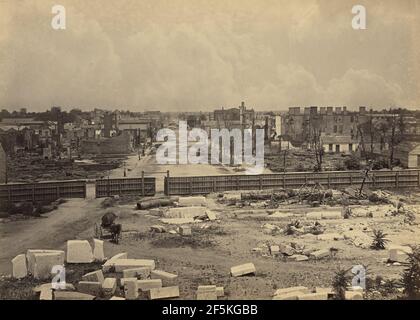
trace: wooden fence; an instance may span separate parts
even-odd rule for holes
[[[41,182],[33,183],[20,183],[0,184],[0,203],[13,202],[19,202],[30,201],[34,202],[53,201],[59,198],[86,198],[86,181],[82,180],[72,180],[68,181]]]
[[[130,178],[112,179],[108,179],[96,180],[96,198],[105,197],[115,195],[130,195],[151,196],[155,195],[156,189],[155,177],[143,177],[137,178]]]
[[[335,171],[329,172],[312,173],[308,172],[253,175],[231,175],[209,176],[175,177],[167,176],[164,182],[164,189],[165,195],[194,195],[236,190],[258,190],[278,188],[298,188],[304,185],[313,185],[318,183],[328,188],[339,189],[354,185],[360,186],[363,180],[365,173],[361,171]],[[414,169],[415,170],[385,171],[371,171],[364,184],[369,187],[386,189],[399,188],[407,188],[420,187],[420,170]]]

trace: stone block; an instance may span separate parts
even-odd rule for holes
[[[188,236],[192,234],[191,227],[187,226],[180,226],[179,229],[179,233],[184,236]]]
[[[214,211],[208,210],[206,212],[207,216],[210,221],[213,221],[217,219],[217,217],[216,213],[212,212]]]
[[[256,270],[256,269],[253,263],[247,263],[241,265],[235,266],[231,268],[231,275],[234,277],[236,277],[251,274],[255,274]]]
[[[280,253],[280,247],[277,245],[274,245],[269,247],[271,256],[272,255],[275,255]]]
[[[35,253],[55,253],[60,254],[61,257],[60,260],[61,261],[60,265],[64,265],[65,256],[65,252],[61,250],[53,250],[35,249],[28,249],[26,255],[28,272],[33,275],[34,275],[35,261]]]
[[[294,286],[296,287],[281,288],[276,290],[274,294],[274,296],[283,295],[291,293],[306,294],[312,293],[311,292],[307,287],[301,286]]]
[[[94,248],[93,252],[94,260],[97,261],[101,262],[105,260],[104,249],[104,243],[102,240],[94,239]]]
[[[79,282],[77,286],[78,292],[79,292],[96,296],[100,296],[102,291],[102,283],[98,282],[88,281],[79,281]]]
[[[105,278],[102,284],[102,290],[105,296],[111,296],[115,293],[117,286],[117,280],[114,278]]]
[[[197,291],[198,292],[202,293],[207,292],[216,292],[217,288],[216,285],[200,285],[202,286],[198,286]]]
[[[216,287],[216,293],[217,297],[223,297],[224,295],[224,287]]]
[[[211,291],[213,292],[196,292],[196,300],[217,300],[217,295],[216,291]]]
[[[96,270],[98,271],[91,272],[86,274],[82,276],[82,280],[85,281],[95,282],[99,282],[102,284],[104,281],[104,276],[102,270]]]
[[[195,206],[189,206],[191,207],[187,207],[169,208],[169,210],[163,214],[167,218],[194,218],[204,216],[206,216],[207,207]]]
[[[179,297],[179,287],[177,286],[171,286],[173,287],[168,287],[156,288],[150,289],[148,293],[148,297],[150,300],[161,299],[174,298]]]
[[[345,291],[345,299],[348,300],[363,300],[363,294],[362,292],[354,291]]]
[[[143,291],[147,291],[151,289],[161,288],[162,286],[162,280],[160,279],[147,279],[145,280],[139,280],[137,281],[139,289]]]
[[[290,293],[285,293],[277,295],[274,295],[273,299],[271,300],[298,300],[298,298],[299,292],[288,292]]]
[[[109,299],[110,300],[125,300],[127,299],[120,297],[114,296]]]
[[[312,220],[321,220],[322,218],[322,213],[320,212],[310,212],[306,214],[306,218]]]
[[[66,258],[67,263],[91,263],[95,260],[94,259],[91,246],[87,240],[68,240],[67,243],[67,260]]]
[[[305,261],[309,260],[309,257],[305,255],[297,254],[293,255],[288,258],[291,260],[293,260],[298,262]]]
[[[35,261],[33,275],[35,279],[39,279],[43,280],[52,278],[52,274],[51,272],[54,266],[64,265],[63,257],[65,257],[60,253],[33,253],[33,257]]]
[[[326,292],[319,292],[315,293],[311,293],[298,295],[298,300],[328,300],[328,298],[329,294]]]
[[[322,258],[330,256],[330,250],[328,249],[322,249],[310,253],[310,257],[314,259],[322,259]]]
[[[325,211],[323,212],[322,213],[322,219],[342,219],[343,217],[342,212],[340,211]]]
[[[123,270],[123,277],[126,278],[135,278],[146,279],[150,277],[151,272],[151,268],[149,267],[137,267],[139,268],[135,268],[127,269]]]
[[[178,204],[181,207],[200,206],[206,206],[207,204],[206,198],[202,196],[195,196],[193,197],[179,197]]]
[[[28,273],[26,258],[26,254],[20,254],[13,258],[11,262],[12,262],[12,274],[14,278],[19,279],[26,277]]]
[[[151,269],[151,270],[155,269],[155,262],[154,260],[146,259],[119,259],[114,262],[115,273],[116,272],[123,272],[123,270],[136,268],[141,267],[147,267]]]
[[[54,300],[94,300],[95,298],[95,296],[83,293],[70,291],[54,291],[53,297],[54,295]]]
[[[45,288],[40,291],[40,295],[39,300],[53,300],[53,293],[51,288]]]
[[[133,300],[137,299],[139,295],[138,290],[139,290],[137,280],[127,280],[129,281],[125,281],[124,286],[125,298],[128,300]]]
[[[171,281],[175,280],[178,276],[178,275],[170,273],[160,270],[152,270],[150,275],[152,279],[160,279],[164,280]]]
[[[126,259],[128,258],[128,254],[126,253],[120,253],[116,255],[115,255],[110,259],[106,261],[104,265],[102,266],[102,270],[105,272],[109,272],[114,266],[114,264],[117,260],[122,259]]]
[[[412,250],[411,247],[406,246],[390,245],[389,248],[389,261],[393,262],[406,263],[408,260],[408,254],[412,254]]]

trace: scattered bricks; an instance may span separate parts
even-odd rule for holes
[[[54,300],[91,300],[95,299],[95,296],[79,292],[61,291],[54,291]]]
[[[205,206],[207,205],[206,198],[202,196],[198,196],[194,197],[179,197],[178,204],[178,205],[182,207],[197,206]]]
[[[291,260],[293,260],[298,262],[305,261],[309,260],[309,257],[305,255],[296,254],[291,256],[288,258]]]
[[[94,239],[94,248],[93,252],[94,260],[97,261],[101,262],[105,260],[104,249],[103,247],[104,243],[102,240]]]
[[[102,266],[102,270],[105,272],[109,272],[113,267],[115,262],[120,259],[127,259],[128,257],[127,253],[120,253],[114,256],[110,259]]]
[[[86,281],[80,281],[77,286],[78,291],[82,293],[90,294],[91,295],[98,296],[101,294],[102,290],[102,285],[100,282]]]
[[[98,271],[91,272],[86,274],[82,276],[82,280],[85,281],[94,282],[98,282],[102,284],[104,281],[104,276],[102,270],[96,270]]]
[[[276,290],[274,294],[274,296],[284,295],[287,294],[293,293],[304,294],[308,294],[312,292],[306,287],[302,286],[297,286],[295,287],[281,288]]]
[[[412,253],[412,249],[408,246],[404,246],[390,245],[389,248],[389,261],[393,262],[406,263],[408,259],[408,254]]]
[[[105,278],[102,284],[102,290],[105,296],[111,296],[115,293],[117,286],[117,280],[114,278]]]
[[[216,287],[216,293],[217,297],[223,297],[224,295],[224,287]]]
[[[123,277],[126,278],[135,278],[146,279],[150,276],[151,270],[149,267],[138,267],[140,268],[135,268],[127,269],[123,270]]]
[[[342,235],[338,233],[325,233],[327,234],[323,234],[317,235],[317,240],[331,241],[332,240],[344,240],[344,235]]]
[[[53,276],[51,272],[54,266],[64,265],[63,256],[61,253],[34,253],[33,257],[35,261],[33,275],[35,279],[40,279],[42,280],[49,279]]]
[[[274,255],[279,254],[280,250],[280,247],[277,245],[273,245],[275,246],[270,246],[270,249],[269,247],[271,255]]]
[[[28,273],[27,265],[26,260],[26,256],[25,254],[21,254],[12,259],[12,274],[14,278],[19,279],[26,277]]]
[[[345,291],[345,300],[363,300],[363,293],[356,291]]]
[[[310,254],[310,257],[316,259],[322,259],[322,258],[330,256],[330,250],[328,249],[323,249],[315,251]]]
[[[110,300],[125,300],[127,299],[120,297],[114,296],[109,299]]]
[[[179,297],[179,287],[177,286],[172,286],[172,287],[152,288],[148,293],[148,298],[151,300],[159,299],[174,298]]]
[[[60,254],[60,261],[61,261],[60,265],[64,265],[64,262],[65,252],[60,250],[51,250],[33,249],[28,249],[26,255],[28,272],[33,275],[34,275],[35,263],[35,254],[38,253],[55,253]]]
[[[231,268],[231,274],[233,277],[237,277],[250,274],[254,274],[255,276],[256,269],[253,263],[247,263],[241,265],[235,266]]]
[[[40,291],[40,295],[39,300],[53,300],[53,293],[51,288],[45,288]]]
[[[340,211],[325,211],[323,212],[322,213],[322,219],[342,219],[343,217],[342,212]]]
[[[138,286],[139,289],[143,291],[147,291],[151,289],[162,288],[162,280],[160,279],[148,279],[144,280],[137,280]]]
[[[67,263],[89,263],[93,262],[94,259],[91,246],[87,240],[71,240],[67,241],[67,260],[66,258]]]
[[[322,218],[322,213],[320,212],[310,212],[306,214],[306,218],[308,219],[315,220],[321,220]]]
[[[153,270],[155,267],[155,262],[154,260],[144,259],[119,259],[114,262],[115,273],[116,272],[123,272],[123,270],[127,269],[131,269],[139,267],[147,267]]]
[[[176,274],[172,274],[161,270],[152,270],[151,273],[151,278],[154,279],[160,279],[170,281],[174,280],[178,277]]]
[[[192,234],[191,229],[190,227],[186,226],[181,226],[180,228],[179,226],[179,231],[181,235],[186,236],[188,236]]]
[[[163,215],[167,218],[193,218],[197,217],[206,216],[207,207],[192,206],[190,207],[171,208]]]
[[[128,300],[133,300],[137,299],[139,294],[138,291],[139,290],[137,280],[127,280],[129,281],[125,281],[124,286],[125,298]]]

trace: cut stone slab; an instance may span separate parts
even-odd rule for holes
[[[277,218],[289,218],[294,216],[295,215],[289,212],[283,212],[277,211],[270,215],[270,217]]]
[[[404,263],[408,261],[408,254],[412,254],[412,248],[408,246],[390,245],[389,248],[389,261],[394,262]]]
[[[64,265],[63,257],[64,257],[62,253],[33,253],[33,259],[35,260],[34,267],[33,275],[35,279],[39,279],[44,280],[52,278],[53,274],[51,272],[54,266],[60,266]]]
[[[105,278],[102,284],[102,290],[105,296],[111,296],[115,293],[117,286],[117,282],[116,278]]]
[[[127,299],[120,297],[114,296],[109,299],[110,300],[125,300]]]
[[[189,207],[169,208],[169,210],[163,214],[167,218],[193,218],[197,217],[206,216],[207,207],[195,206],[191,206]]]
[[[288,258],[291,260],[293,260],[298,262],[305,261],[309,260],[309,257],[305,255],[296,254],[291,256]]]
[[[287,256],[291,256],[294,255],[295,251],[296,250],[292,247],[288,245],[281,244],[279,249],[281,253]]]
[[[330,250],[328,249],[322,249],[320,250],[315,251],[311,253],[310,252],[310,257],[316,259],[321,259],[325,257],[330,256]]]
[[[217,218],[216,214],[212,211],[211,210],[207,210],[206,213],[209,220],[212,221],[216,220]]]
[[[277,245],[272,245],[274,246],[270,246],[269,250],[270,248],[270,251],[271,255],[275,255],[280,253],[280,247]]]
[[[120,253],[116,255],[115,255],[110,259],[102,266],[102,270],[105,272],[109,272],[114,266],[114,264],[117,260],[122,259],[126,259],[128,258],[128,254],[124,252],[125,253]]]
[[[102,290],[102,285],[100,282],[84,281],[80,281],[77,286],[78,292],[84,293],[96,296],[98,296],[101,294]]]
[[[196,223],[200,222],[198,220],[194,220],[194,218],[161,218],[160,221],[166,224],[172,224],[176,225],[183,224]]]
[[[94,257],[92,252],[92,248],[87,240],[68,240],[67,243],[67,260],[66,258],[67,263],[91,263],[94,261]]]
[[[150,275],[152,279],[159,279],[171,281],[176,279],[178,276],[178,275],[170,273],[160,270],[152,270]]]
[[[241,265],[235,266],[231,268],[231,274],[233,277],[237,277],[250,274],[255,274],[256,270],[256,269],[253,263],[247,263]]]
[[[328,298],[329,294],[326,292],[316,292],[318,293],[314,293],[304,294],[298,295],[298,300],[328,300]]]
[[[162,280],[160,279],[147,279],[145,280],[137,280],[138,286],[139,289],[143,291],[147,291],[151,289],[163,288],[162,287]]]
[[[342,212],[340,211],[325,211],[323,212],[322,213],[322,219],[342,219],[343,217]]]
[[[178,204],[181,207],[200,206],[206,206],[207,204],[206,198],[202,196],[195,196],[193,197],[179,197]]]
[[[120,278],[120,286],[123,287],[125,286],[125,282],[128,281],[135,281],[139,280],[135,277],[131,277],[127,278]]]
[[[315,220],[321,220],[322,218],[322,213],[320,212],[310,212],[306,214],[306,218],[308,219]]]
[[[158,225],[154,225],[150,227],[150,230],[157,233],[164,233],[166,232],[166,228],[164,226]]]
[[[152,288],[148,293],[148,297],[150,300],[161,299],[174,298],[179,297],[179,287],[177,286],[172,286],[172,287]]]
[[[114,262],[115,273],[116,272],[123,272],[123,270],[127,269],[131,269],[139,267],[147,267],[151,269],[151,270],[155,269],[155,262],[154,260],[146,259],[119,259]]]
[[[202,286],[198,286],[197,291],[198,292],[202,293],[207,292],[216,292],[217,288],[216,285],[200,285]]]
[[[123,270],[123,277],[126,278],[134,278],[146,279],[150,276],[151,272],[151,269],[148,267],[137,267],[139,268],[135,268],[127,269]]]
[[[138,290],[139,290],[137,280],[127,280],[129,281],[125,281],[124,286],[125,298],[128,300],[133,300],[137,299],[139,295]]]
[[[94,300],[95,298],[95,296],[83,293],[78,292],[66,291],[55,291],[53,297],[54,295],[54,300]]]
[[[274,294],[274,296],[283,295],[291,293],[306,294],[312,293],[311,292],[307,287],[301,286],[294,286],[296,287],[281,288],[276,290]]]
[[[60,265],[64,265],[65,256],[65,252],[61,250],[53,250],[35,249],[28,249],[26,255],[28,272],[33,275],[34,275],[35,265],[35,254],[38,253],[56,253],[61,255],[60,261],[61,261]]]
[[[45,288],[40,291],[40,295],[39,300],[53,300],[53,292],[51,288]]]
[[[317,240],[331,241],[334,240],[344,240],[344,235],[342,235],[338,233],[325,233],[327,234],[323,234],[317,235]]]
[[[104,276],[102,270],[96,270],[98,271],[91,272],[86,274],[82,276],[82,279],[83,281],[98,282],[102,284],[104,281]]]
[[[217,297],[223,297],[224,295],[224,287],[216,287],[216,293]]]
[[[13,258],[11,262],[12,262],[12,272],[13,278],[20,279],[21,279],[27,276],[28,272],[26,259],[26,255],[24,254],[20,254]]]
[[[277,295],[274,295],[273,299],[271,300],[298,300],[298,298],[299,292],[288,292],[290,293],[285,293]]]
[[[362,293],[358,291],[345,291],[345,299],[348,300],[363,300],[363,293]]]
[[[183,226],[179,227],[179,233],[184,236],[188,236],[192,234],[191,227],[186,226]]]
[[[97,261],[101,262],[105,260],[104,249],[104,243],[102,240],[94,239],[94,248],[93,252],[94,260]]]

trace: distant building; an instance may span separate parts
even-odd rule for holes
[[[321,137],[321,141],[324,149],[324,152],[329,153],[339,153],[350,154],[356,151],[359,146],[358,141],[354,139],[350,136],[339,136],[329,135],[325,135]]]
[[[394,159],[395,159],[399,160],[402,166],[406,168],[420,168],[420,143],[418,142],[402,142],[395,147],[394,155]]]

